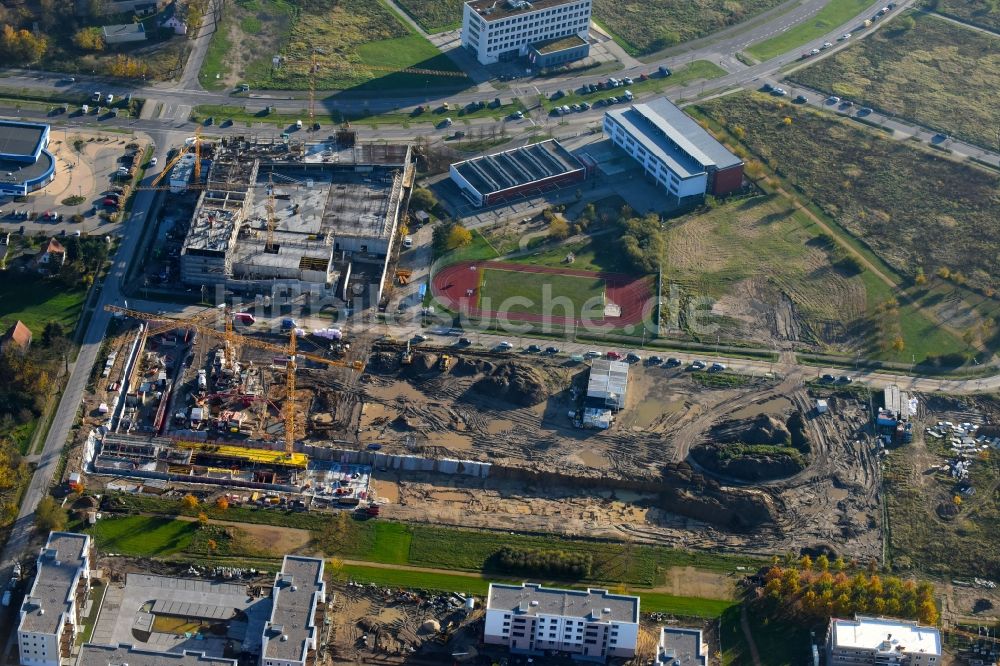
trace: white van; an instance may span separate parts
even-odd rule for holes
[[[413,244],[413,237],[408,235],[403,238],[402,244],[404,248],[411,248]]]
[[[297,120],[296,123],[296,128],[298,129],[302,129],[303,125],[302,121],[301,120]]]

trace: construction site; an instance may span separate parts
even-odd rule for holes
[[[803,388],[800,378],[734,376],[736,380],[713,385],[686,368],[632,364],[622,406],[609,429],[582,428],[578,415],[588,390],[589,364],[558,356],[506,354],[460,347],[432,348],[364,338],[331,340],[297,328],[265,335],[239,335],[239,312],[215,307],[198,320],[171,322],[157,315],[121,310],[121,332],[89,412],[95,432],[80,470],[101,476],[131,477],[161,489],[190,483],[271,493],[275,502],[305,501],[309,508],[368,506],[394,519],[491,528],[500,514],[509,529],[629,539],[699,548],[723,548],[763,554],[821,548],[865,560],[883,555],[883,519],[879,499],[879,446],[870,431],[869,401],[851,390],[826,389],[826,412],[816,413],[814,389]],[[751,452],[720,467],[710,467],[698,453],[706,446],[725,447],[727,442],[758,442],[763,446],[792,437],[802,450],[780,449],[797,462],[793,467]]]
[[[261,141],[253,137],[234,137],[203,145],[198,137],[167,166],[171,192],[201,191],[179,253],[179,279],[184,286],[219,287],[243,293],[270,293],[275,283],[319,288],[331,298],[346,300],[359,297],[368,305],[380,303],[391,259],[398,248],[397,236],[413,180],[412,156],[409,145],[359,144],[353,132],[344,129],[323,142],[305,143],[288,139]]]

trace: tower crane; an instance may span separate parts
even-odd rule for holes
[[[286,376],[286,389],[287,393],[284,409],[285,439],[285,453],[289,455],[294,452],[296,407],[295,402],[295,377],[298,357],[333,367],[344,367],[356,371],[362,371],[365,365],[360,361],[349,362],[331,359],[297,350],[296,331],[292,329],[287,347],[232,332],[231,317],[227,311],[227,330],[223,333],[194,318],[173,318],[107,304],[104,310],[143,321],[153,321],[164,322],[162,326],[172,322],[171,328],[192,328],[203,334],[232,343],[287,355]]]
[[[201,126],[196,129],[195,136],[189,145],[182,149],[172,158],[166,163],[160,173],[153,179],[148,187],[139,187],[135,189],[156,189],[159,184],[180,160],[193,148],[196,158],[194,168],[194,181],[193,186],[197,188],[203,187],[200,180],[201,168]]]

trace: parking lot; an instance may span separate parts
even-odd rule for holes
[[[146,145],[140,140],[118,134],[74,131],[70,129],[52,128],[49,149],[56,161],[55,179],[43,189],[30,194],[24,201],[0,199],[0,230],[11,232],[36,233],[55,235],[74,233],[107,233],[116,229],[119,222],[103,218],[99,213],[110,208],[104,206],[105,195],[114,185],[122,157],[133,150],[126,147],[138,143],[140,153]]]

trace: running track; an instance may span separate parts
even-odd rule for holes
[[[495,318],[500,314],[511,320],[557,324],[584,323],[617,328],[622,326],[639,324],[643,318],[643,308],[653,303],[652,278],[648,277],[637,278],[625,274],[587,271],[579,269],[536,266],[506,262],[486,261],[477,262],[465,261],[447,266],[434,275],[431,282],[431,290],[434,297],[450,310],[479,318]],[[606,288],[605,300],[621,307],[620,317],[598,317],[584,322],[581,317],[556,316],[539,313],[501,313],[493,310],[485,311],[479,308],[479,298],[478,289],[483,269],[496,270],[506,270],[523,273],[546,274],[604,279]],[[468,296],[469,289],[473,295]]]

